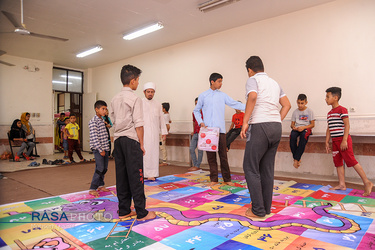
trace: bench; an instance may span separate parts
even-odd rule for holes
[[[10,139],[10,131],[7,132],[7,133],[9,144],[9,145],[11,152],[12,156],[12,160],[9,161],[15,161],[15,155],[13,151],[13,148],[20,147],[21,147],[22,143],[18,144],[19,143],[16,143]],[[35,153],[32,152],[32,155],[36,157],[40,157],[37,152],[37,148],[36,145],[40,143],[38,142],[36,142],[36,137],[34,132],[34,136],[33,141],[35,144],[35,145],[34,149]]]

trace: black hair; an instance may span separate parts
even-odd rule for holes
[[[13,122],[12,126],[11,124],[11,129],[17,129],[18,130],[19,129],[17,125],[18,122],[22,122],[21,121],[20,119],[15,119]]]
[[[69,117],[65,117],[64,121],[69,120]]]
[[[97,107],[98,109],[102,107],[103,106],[107,107],[107,103],[105,101],[101,100],[97,100],[94,105],[95,110]]]
[[[209,78],[210,85],[212,80],[213,81],[215,82],[217,79],[223,79],[223,76],[221,74],[217,73],[212,73]]]
[[[24,116],[27,116],[31,114],[27,112],[26,112],[26,115]]]
[[[65,113],[60,113],[60,116],[64,115],[65,117]]]
[[[197,98],[196,96],[195,101],[198,101],[198,97]]]
[[[162,102],[162,107],[168,112],[169,112],[170,106],[170,104],[166,102],[164,102],[163,104]]]
[[[259,56],[251,56],[246,62],[246,68],[247,70],[250,69],[256,73],[259,72],[263,72],[264,70],[264,66],[262,61]]]
[[[130,64],[123,66],[121,72],[120,76],[122,84],[125,85],[129,85],[131,80],[134,79],[138,78],[142,72],[140,69],[132,65],[128,65]]]
[[[307,96],[304,94],[299,94],[297,98],[298,99],[296,100],[307,101]]]
[[[69,117],[69,118],[73,116],[75,117],[77,116],[73,113],[71,113]]]
[[[342,94],[341,92],[341,88],[339,87],[331,87],[327,89],[326,92],[327,93],[331,92],[332,96],[337,96],[339,101],[340,99]]]

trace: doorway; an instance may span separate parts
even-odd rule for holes
[[[54,122],[55,126],[54,133],[55,134],[54,139],[55,151],[63,151],[61,143],[61,132],[59,126],[57,126],[57,121],[60,117],[60,113],[65,113],[65,117],[69,117],[69,115],[74,113],[77,119],[76,122],[80,128],[79,138],[81,142],[82,142],[83,127],[82,126],[82,111],[83,83],[83,72],[77,71],[54,67],[53,70],[53,79],[52,81],[54,93],[53,92],[54,106]],[[81,144],[81,150],[82,148],[82,143]]]

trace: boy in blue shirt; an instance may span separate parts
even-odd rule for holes
[[[224,112],[225,112],[225,105],[240,110],[245,110],[245,105],[240,102],[234,100],[226,94],[218,90],[222,87],[223,77],[220,73],[212,73],[209,79],[210,85],[210,89],[200,94],[198,98],[198,102],[194,110],[194,115],[198,123],[202,127],[216,127],[220,128],[219,143],[218,150],[220,161],[221,171],[224,182],[228,185],[232,185],[229,166],[227,158],[226,135]],[[218,167],[216,157],[216,152],[211,152],[207,151],[207,158],[210,169],[210,177],[211,185],[218,184]],[[203,113],[203,120],[201,116],[201,109]]]
[[[102,191],[106,192],[111,191],[104,187],[104,176],[108,169],[108,159],[110,150],[108,138],[108,134],[106,129],[106,125],[103,118],[106,114],[107,110],[107,103],[101,100],[97,100],[94,106],[96,114],[89,122],[90,138],[90,147],[94,154],[95,160],[96,165],[89,192],[89,194],[98,197],[99,195],[97,191]]]

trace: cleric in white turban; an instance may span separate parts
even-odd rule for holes
[[[167,129],[163,115],[162,107],[160,103],[153,98],[155,93],[156,87],[155,83],[151,82],[144,83],[144,90],[145,98],[142,99],[143,104],[144,132],[144,142],[145,154],[143,158],[144,172],[144,177],[150,180],[155,180],[155,178],[159,176],[159,140],[160,142],[159,134],[162,134],[163,140],[166,140],[166,135],[168,134]]]

